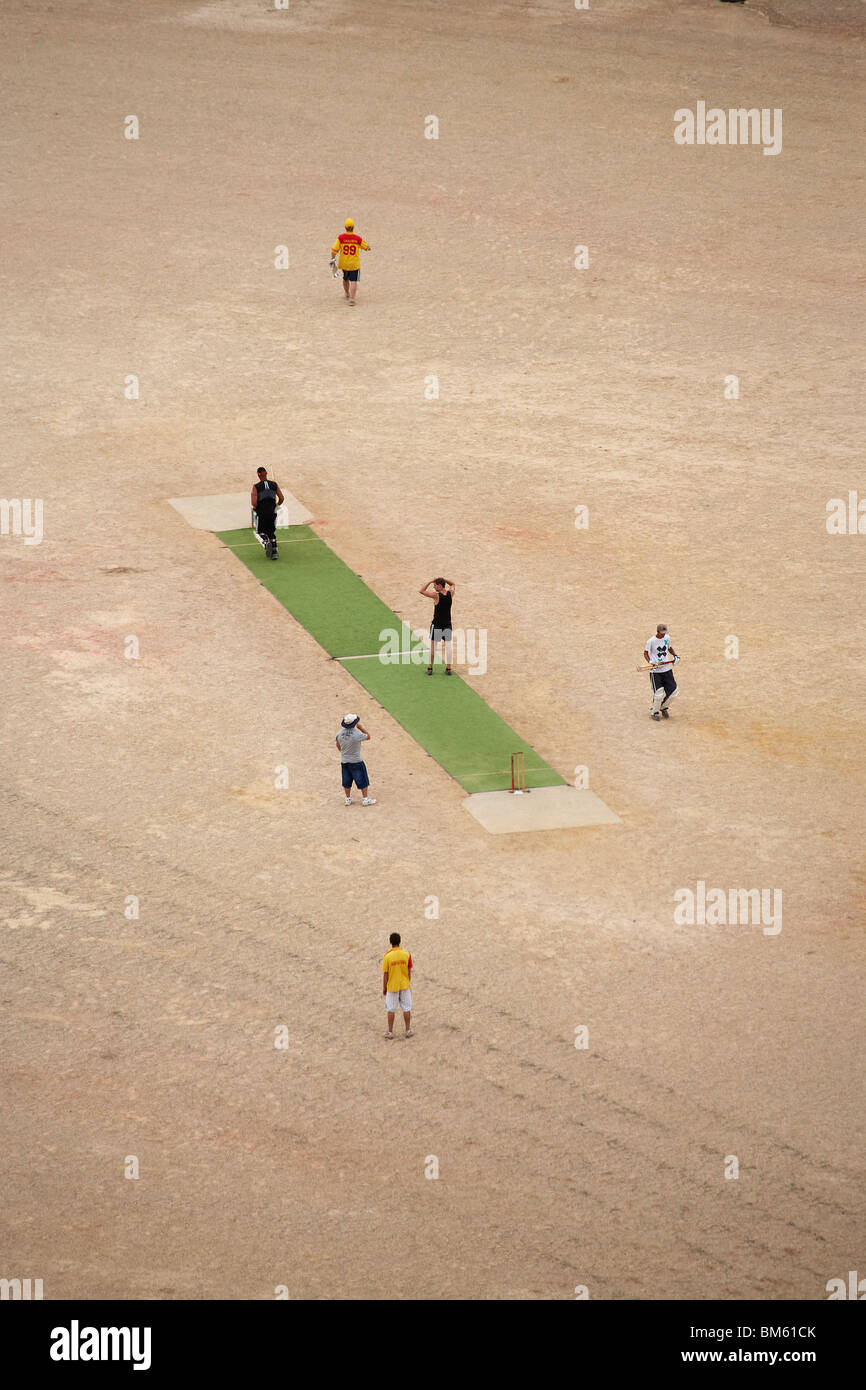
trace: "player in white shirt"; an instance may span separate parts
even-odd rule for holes
[[[644,653],[644,660],[653,668],[650,673],[653,698],[651,716],[654,721],[669,718],[668,704],[678,693],[677,683],[673,675],[672,666],[680,659],[672,647],[667,631],[667,625],[662,623],[657,626],[656,635],[648,640]]]

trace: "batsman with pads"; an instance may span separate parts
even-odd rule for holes
[[[277,483],[268,479],[267,470],[260,466],[257,470],[257,482],[251,486],[251,505],[254,532],[268,557],[274,560],[278,558],[276,534],[276,516],[278,507],[282,505],[285,499],[281,489]]]
[[[656,722],[669,718],[668,706],[679,690],[672,669],[673,665],[680,660],[671,644],[666,624],[660,623],[657,627],[656,634],[648,640],[644,652],[644,658],[648,666],[653,694],[651,717]]]

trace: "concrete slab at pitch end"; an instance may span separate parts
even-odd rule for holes
[[[504,791],[477,793],[465,798],[461,805],[490,833],[497,834],[565,829],[619,823],[620,819],[594,792],[564,786],[535,788],[522,795]]]
[[[193,528],[216,532],[238,529],[251,526],[251,513],[249,493],[241,494],[221,494],[208,496],[166,499]],[[285,503],[277,510],[277,527],[308,524],[314,516],[291,493],[284,492]]]

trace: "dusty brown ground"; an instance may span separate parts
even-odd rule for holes
[[[42,546],[0,537],[4,585],[3,1230],[3,1276],[43,1277],[46,1297],[270,1298],[281,1283],[297,1298],[568,1298],[583,1283],[594,1298],[823,1298],[826,1281],[862,1264],[864,538],[826,535],[826,500],[866,486],[857,414],[862,211],[858,9],[813,23],[801,2],[775,3],[772,16],[701,0],[519,3],[304,3],[280,15],[261,0],[204,3],[6,0],[2,69],[9,154],[3,292],[11,339],[2,495],[46,498]],[[163,499],[245,488],[261,460],[317,514],[323,535],[391,605],[421,624],[417,586],[440,570],[459,579],[461,621],[489,628],[490,668],[476,686],[564,775],[586,763],[593,787],[624,819],[620,828],[490,838],[461,810],[461,791],[313,642],[210,535],[191,532]],[[674,146],[672,112],[697,101],[784,108],[784,153]],[[783,889],[784,929],[675,927],[673,894],[697,883]],[[415,1040],[383,1042],[377,960],[396,926],[417,959]],[[371,726],[375,811],[345,810],[335,791],[334,720],[353,706]],[[685,655],[674,719],[656,728],[635,663],[660,617]],[[326,271],[327,248],[348,214],[372,244],[353,317]],[[125,374],[140,375],[141,400],[123,399]],[[727,373],[740,375],[741,400],[722,399]],[[571,268],[575,245],[590,246],[589,270]],[[272,268],[276,244],[290,246],[290,270]],[[137,144],[121,137],[129,113],[142,122]],[[573,529],[578,503],[590,506],[590,531]],[[440,401],[423,399],[428,374],[440,375]],[[440,140],[423,139],[425,115],[439,116]],[[273,790],[274,766],[285,763],[291,789]],[[571,1045],[577,1024],[590,1027],[589,1051]],[[740,660],[723,659],[726,635],[739,636]],[[140,661],[123,658],[128,634],[140,638]],[[126,895],[139,895],[140,920],[124,918]]]

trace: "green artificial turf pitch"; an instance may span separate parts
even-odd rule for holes
[[[525,758],[525,781],[527,788],[567,784],[563,778],[538,756],[458,674],[446,678],[443,665],[437,663],[432,677],[425,675],[426,662],[390,664],[379,660],[386,630],[403,634],[394,645],[397,651],[409,650],[408,632],[399,619],[335,553],[308,526],[294,526],[278,533],[279,560],[269,561],[249,528],[218,533],[219,537],[333,658],[365,658],[345,661],[345,668],[468,793],[511,788],[510,754],[522,750]]]

